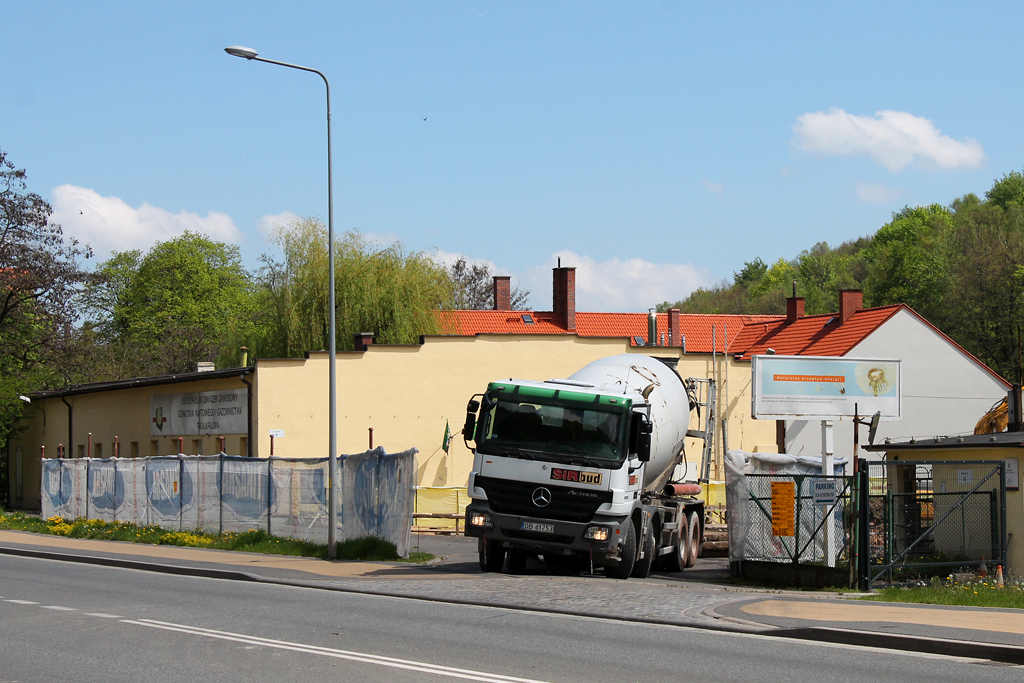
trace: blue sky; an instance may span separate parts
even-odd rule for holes
[[[29,187],[50,200],[65,231],[93,244],[103,258],[113,249],[145,248],[190,227],[239,244],[248,266],[270,248],[266,227],[291,215],[327,217],[324,89],[317,76],[227,56],[225,45],[253,46],[264,57],[320,68],[332,84],[336,230],[354,229],[410,248],[486,260],[531,290],[535,309],[550,308],[550,269],[556,258],[578,267],[577,303],[581,310],[641,310],[733,275],[746,260],[788,258],[822,240],[834,244],[876,231],[901,206],[948,202],[967,192],[983,193],[997,177],[1024,166],[1024,102],[1016,75],[1024,53],[1019,33],[1024,13],[1021,3],[766,3],[594,2],[66,3],[40,2],[3,4],[5,77],[0,85],[0,147],[29,174]]]

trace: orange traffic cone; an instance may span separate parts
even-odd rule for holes
[[[1004,580],[1002,566],[997,564],[995,583],[996,586],[1003,587],[1004,585]]]

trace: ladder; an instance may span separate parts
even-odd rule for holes
[[[684,381],[690,401],[695,403],[699,414],[703,419],[703,430],[687,429],[686,437],[698,438],[703,441],[702,457],[698,481],[704,483],[709,481],[711,464],[714,454],[717,417],[717,389],[715,380],[710,378],[695,378],[691,377]]]

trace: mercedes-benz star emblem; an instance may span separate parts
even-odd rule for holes
[[[551,502],[552,496],[551,492],[546,487],[539,487],[532,492],[532,500],[535,505],[539,507],[545,507]]]

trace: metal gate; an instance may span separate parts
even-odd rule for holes
[[[729,502],[730,518],[730,561],[744,565],[752,563],[790,564],[795,578],[803,565],[807,568],[836,569],[849,565],[851,546],[850,512],[853,499],[853,477],[794,474],[747,474],[733,487]]]
[[[869,489],[868,522],[871,564],[869,581],[892,583],[962,568],[975,569],[983,562],[1006,565],[1007,534],[1006,527],[1005,464],[1001,461],[893,461],[869,463]]]

